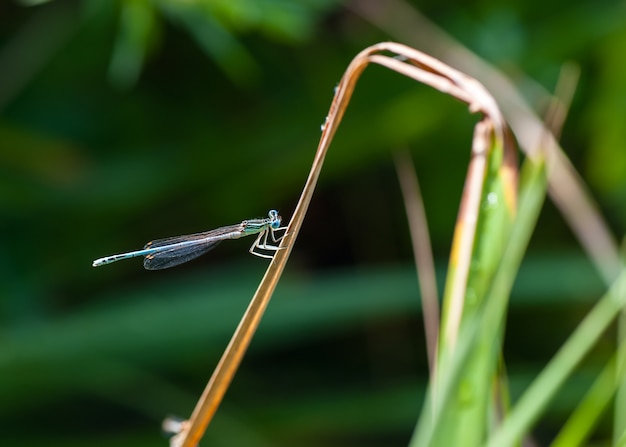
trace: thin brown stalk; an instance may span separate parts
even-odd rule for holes
[[[189,420],[181,432],[172,439],[171,446],[195,447],[205,432],[237,370],[255,332],[283,271],[296,238],[299,232],[309,205],[329,146],[347,107],[359,76],[370,62],[379,64],[452,95],[469,104],[471,111],[483,113],[495,123],[493,129],[497,138],[504,139],[504,127],[503,120],[492,98],[478,82],[425,54],[404,45],[391,42],[385,42],[368,47],[357,55],[348,66],[337,88],[307,180],[281,243],[265,274],[242,319],[208,383]],[[392,57],[381,53],[393,53]]]
[[[407,150],[394,151],[394,161],[403,197],[412,243],[420,289],[428,359],[431,377],[435,377],[437,342],[439,327],[439,305],[435,266],[425,210],[417,176],[412,161],[410,154]]]

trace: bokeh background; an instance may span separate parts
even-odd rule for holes
[[[160,430],[161,419],[169,415],[188,417],[268,263],[248,255],[249,239],[225,243],[201,259],[171,270],[148,273],[137,259],[92,269],[93,258],[138,248],[151,239],[196,232],[264,215],[273,207],[289,218],[307,175],[334,89],[351,58],[364,47],[383,40],[400,40],[419,49],[429,36],[411,23],[376,25],[362,15],[363,8],[405,8],[421,15],[511,78],[541,116],[564,62],[580,67],[580,80],[561,141],[618,238],[626,227],[626,2],[589,0],[444,2],[289,0],[99,0],[7,1],[0,3],[0,427],[3,446],[166,446]],[[406,445],[418,417],[428,374],[417,284],[405,215],[391,153],[409,148],[421,183],[441,284],[444,274],[476,117],[453,100],[378,66],[366,70],[328,157],[307,218],[284,275],[254,341],[202,445],[309,446],[373,446]],[[539,372],[605,287],[554,206],[547,202],[514,291],[504,352],[514,396]],[[609,334],[559,395],[534,433],[539,444],[549,441],[613,348]],[[594,438],[599,443],[611,433],[609,413]]]

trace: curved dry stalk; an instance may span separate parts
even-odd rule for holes
[[[455,97],[468,104],[471,112],[480,112],[484,114],[483,121],[476,128],[472,150],[472,159],[470,163],[454,237],[454,245],[449,262],[456,267],[457,274],[453,275],[446,312],[447,317],[442,335],[445,339],[440,341],[451,347],[455,346],[464,306],[465,294],[470,267],[483,184],[485,176],[487,151],[492,145],[503,148],[504,160],[502,171],[506,204],[512,215],[515,214],[517,190],[517,173],[515,149],[503,117],[494,99],[484,87],[476,80],[423,53],[400,44],[390,43],[383,44],[386,50],[402,55],[402,59],[375,54],[370,57],[370,61],[384,66]]]
[[[402,0],[389,0],[382,2],[367,0],[351,0],[346,6],[395,38],[420,47],[468,73],[472,74],[487,84],[499,102],[510,126],[517,138],[521,148],[530,158],[536,158],[539,151],[545,151],[548,164],[549,195],[561,212],[607,284],[611,284],[617,277],[622,267],[619,254],[618,244],[579,175],[552,134],[546,131],[544,123],[529,106],[514,86],[504,75],[481,59],[422,15],[413,6]]]
[[[360,52],[349,64],[336,90],[308,178],[278,250],[272,260],[235,332],[187,423],[181,432],[172,439],[171,446],[196,447],[218,407],[247,349],[279,280],[301,227],[319,177],[325,156],[347,107],[360,75],[370,63],[378,64],[451,95],[468,104],[472,112],[482,112],[489,123],[497,141],[501,142],[507,152],[513,149],[507,142],[504,121],[493,99],[480,83],[458,71],[427,55],[404,45],[391,42],[386,42],[371,46]],[[477,215],[477,211],[464,207],[470,215]],[[474,235],[466,232],[470,240],[466,244],[472,244]],[[465,268],[469,269],[469,259],[467,259]],[[392,53],[392,57],[380,53]]]

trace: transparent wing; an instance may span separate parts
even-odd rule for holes
[[[203,255],[217,246],[221,240],[217,240],[213,242],[180,247],[168,249],[160,252],[147,255],[144,258],[144,268],[148,270],[156,270],[169,268],[189,261]]]
[[[187,262],[204,254],[216,247],[222,240],[232,238],[232,234],[237,234],[241,232],[241,225],[232,225],[205,232],[190,235],[166,238],[152,241],[146,244],[145,249],[161,249],[144,256],[144,268],[148,270],[156,270],[169,268]]]

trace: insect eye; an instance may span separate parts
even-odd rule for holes
[[[270,224],[271,228],[276,229],[280,227],[281,222],[281,218],[276,210],[270,210],[268,214],[268,215],[270,219]]]

